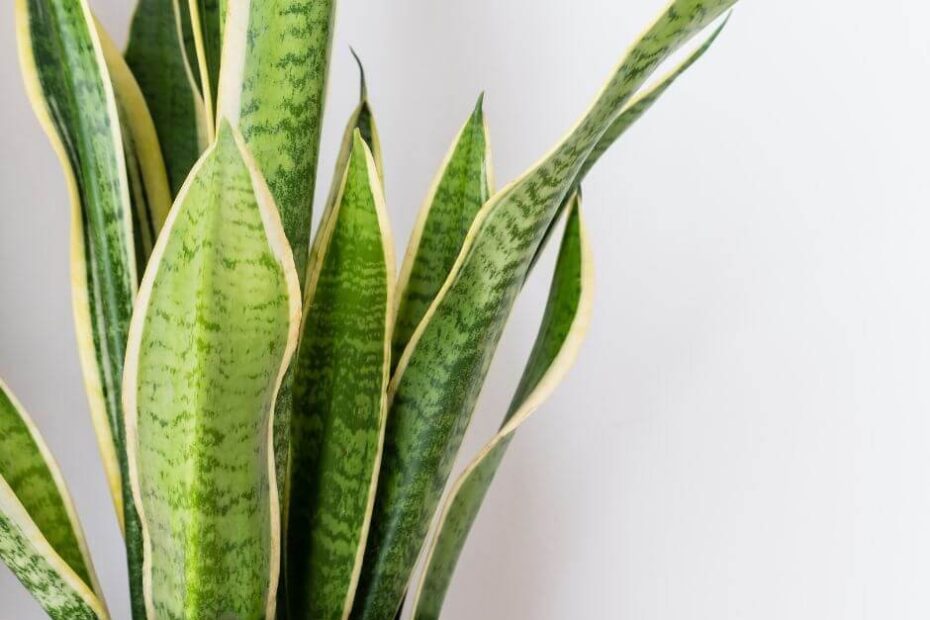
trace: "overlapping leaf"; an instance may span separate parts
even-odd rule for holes
[[[141,586],[141,540],[127,485],[123,418],[120,403],[120,389],[125,343],[137,283],[132,206],[117,104],[91,15],[85,0],[17,0],[16,9],[20,57],[26,88],[38,118],[49,137],[63,167],[72,203],[71,263],[73,304],[81,363],[95,429],[118,515],[124,524],[129,561],[130,586],[136,596]]]
[[[133,16],[125,58],[143,93],[155,125],[169,180],[172,196],[176,195],[196,160],[207,145],[212,124],[208,116],[196,79],[196,55],[189,57],[184,42],[185,18],[189,20],[189,8],[186,0],[140,0]]]
[[[273,618],[279,562],[279,518],[271,435],[274,399],[296,341],[301,304],[292,260],[271,195],[236,132],[224,123],[213,146],[203,155],[180,194],[155,250],[140,291],[129,340],[124,389],[133,494],[143,525],[145,552],[144,593],[149,617],[163,619],[205,617]]]
[[[590,318],[593,290],[592,260],[580,216],[580,197],[575,193],[569,202],[568,218],[541,327],[518,388],[500,430],[483,448],[454,484],[440,517],[436,533],[428,553],[424,572],[414,600],[413,619],[418,620],[438,620],[443,602],[464,543],[497,470],[516,431],[551,394],[571,367],[584,336]]]
[[[633,47],[584,118],[552,152],[526,174],[493,197],[477,216],[451,273],[411,339],[392,380],[393,404],[388,418],[383,465],[369,540],[353,619],[384,620],[396,614],[510,309],[545,233],[586,160],[625,105],[659,64],[692,36],[726,11],[736,0],[675,0]]]
[[[479,100],[473,112],[456,137],[436,177],[418,217],[401,271],[398,287],[400,294],[393,341],[393,362],[395,366],[420,321],[441,288],[455,261],[477,213],[488,200],[493,184],[493,177],[489,136],[482,105],[483,95]]]
[[[131,201],[133,206],[133,227],[136,262],[140,267],[144,267],[171,206],[172,196],[155,126],[142,93],[133,75],[119,51],[98,22],[97,31],[101,43],[101,47],[113,85],[120,122]]]
[[[82,531],[60,472],[32,421],[4,383],[0,380],[0,557],[52,618],[64,620],[81,619],[105,619],[107,615]]]
[[[360,132],[356,129],[350,155],[334,210],[321,233],[319,252],[310,266],[300,349],[296,359],[291,455],[292,471],[287,543],[288,599],[292,618],[340,619],[346,615],[354,593],[374,497],[387,405],[386,393],[389,375],[390,328],[393,317],[393,254],[377,167]]]
[[[282,0],[275,2],[241,0],[229,3],[226,12],[218,103],[218,116],[228,119],[239,128],[267,180],[281,215],[282,222],[292,249],[301,283],[305,275],[316,171],[335,4],[335,0]]]

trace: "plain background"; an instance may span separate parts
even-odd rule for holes
[[[715,47],[600,164],[586,185],[586,210],[596,258],[598,288],[593,323],[576,369],[513,445],[472,535],[446,606],[449,620],[924,619],[930,616],[930,131],[930,7],[922,0],[743,3]],[[433,172],[480,91],[485,89],[499,182],[511,180],[554,143],[586,107],[629,42],[662,6],[662,0],[342,1],[336,37],[320,179],[329,179],[338,136],[357,96],[357,75],[346,47],[354,44],[366,62],[386,159],[388,200],[397,239],[404,243]],[[0,103],[2,218],[0,222],[0,373],[21,397],[64,467],[116,619],[128,617],[122,553],[81,387],[71,319],[67,260],[68,204],[61,172],[21,90],[10,10],[0,11]],[[471,454],[489,436],[506,406],[533,338],[548,284],[546,268],[538,270],[511,321],[465,448]],[[0,573],[0,619],[41,618],[36,606],[4,568]],[[131,2],[95,0],[92,4],[118,39],[124,38]]]

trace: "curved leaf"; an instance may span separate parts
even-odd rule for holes
[[[706,40],[662,79],[657,83],[642,90],[628,102],[588,156],[575,178],[574,187],[579,187],[589,172],[601,157],[635,122],[639,120],[679,77],[696,62],[712,45],[729,20],[729,13]],[[530,267],[535,264],[546,244],[559,218],[554,218],[537,250]],[[560,213],[568,207],[568,198],[559,211]]]
[[[189,15],[186,0],[140,0],[132,19],[125,58],[143,93],[155,125],[169,180],[172,196],[176,195],[192,167],[208,143],[209,125],[205,105],[197,84],[191,62],[197,60],[188,57],[184,44],[182,17]]]
[[[144,590],[147,615],[161,620],[200,617],[273,618],[279,565],[279,516],[271,435],[274,399],[295,346],[300,314],[300,298],[292,260],[271,195],[236,131],[224,123],[215,142],[198,162],[169,216],[140,289],[128,343],[124,393],[133,498],[142,521],[145,550]]]
[[[28,95],[42,127],[48,135],[63,168],[71,200],[71,270],[73,305],[80,359],[93,422],[116,510],[126,536],[130,582],[136,614],[141,597],[141,538],[125,479],[127,475],[120,387],[126,338],[137,281],[131,201],[117,104],[92,17],[85,0],[16,0],[17,28],[20,61]]]
[[[400,605],[505,322],[537,250],[583,163],[627,102],[662,61],[731,6],[736,0],[675,0],[633,46],[587,114],[554,150],[524,175],[491,198],[478,215],[452,271],[406,348],[391,382],[392,405],[388,419],[382,468],[370,535],[353,619],[379,620],[393,617]]]
[[[6,385],[0,380],[0,495],[6,495],[6,509],[0,509],[0,520],[5,520],[0,529],[0,554],[24,583],[45,606],[42,596],[53,581],[62,581],[55,588],[60,591],[54,596],[63,596],[62,590],[69,590],[89,606],[97,605],[102,610],[100,590],[79,521],[58,466],[29,416]],[[38,578],[39,573],[30,574],[25,567],[28,557],[45,566],[44,571],[53,571],[56,577]]]
[[[229,4],[224,28],[221,70],[218,99],[218,117],[228,119],[234,126],[238,126],[266,179],[274,197],[292,250],[301,284],[305,276],[319,144],[336,0],[282,0],[274,2],[255,0],[239,0]]]
[[[489,198],[493,183],[489,133],[482,108],[483,94],[479,99],[473,112],[456,137],[435,179],[422,208],[410,240],[398,284],[400,294],[393,341],[393,365],[397,363],[417,326],[442,286],[454,263],[476,215]]]
[[[569,214],[541,327],[518,388],[500,430],[483,448],[454,484],[440,516],[414,603],[413,619],[418,620],[434,620],[439,618],[442,604],[463,546],[504,455],[516,431],[552,393],[570,369],[583,339],[590,319],[593,291],[592,259],[580,214],[580,198],[576,193],[570,201]]]
[[[386,393],[389,376],[390,327],[393,316],[394,259],[377,167],[358,129],[335,208],[322,238],[319,257],[310,267],[300,348],[296,358],[291,451],[292,474],[287,531],[288,598],[292,618],[340,619],[347,615],[356,585],[373,502],[387,406]]]

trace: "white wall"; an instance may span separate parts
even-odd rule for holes
[[[446,610],[449,620],[924,619],[930,616],[930,123],[930,7],[922,0],[779,2],[745,1],[714,49],[601,164],[586,185],[587,215],[597,259],[598,289],[593,327],[577,368],[512,447],[463,558]],[[485,89],[500,182],[507,182],[546,150],[586,107],[624,48],[659,8],[663,0],[496,1],[342,0],[321,172],[328,179],[338,134],[356,96],[357,78],[346,48],[350,42],[363,54],[384,139],[389,203],[398,239],[405,240],[431,175],[480,90]],[[127,618],[121,552],[79,380],[69,308],[66,197],[62,176],[20,90],[10,7],[2,11],[0,67],[2,223],[0,227],[0,371],[36,416],[72,486],[116,618]],[[467,444],[474,451],[502,414],[533,336],[547,285],[540,270],[517,308]],[[8,573],[0,570],[0,619],[41,618],[37,608]],[[127,0],[92,2],[112,31],[123,36],[129,12]]]

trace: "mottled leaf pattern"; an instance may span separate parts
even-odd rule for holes
[[[489,198],[493,183],[490,142],[482,106],[483,96],[479,100],[474,111],[457,136],[439,171],[418,217],[401,271],[398,286],[400,293],[393,342],[393,362],[395,366],[414,331],[442,286],[454,263],[476,215]]]
[[[138,523],[130,502],[128,485],[121,483],[127,476],[120,388],[126,338],[137,282],[131,202],[117,105],[91,14],[84,0],[17,0],[16,7],[20,58],[27,91],[37,115],[62,163],[72,203],[71,261],[73,305],[81,364],[95,429],[117,512],[124,526],[133,601],[137,606],[141,598],[141,540]]]
[[[134,77],[120,52],[98,22],[96,26],[102,50],[113,85],[120,122],[131,199],[133,207],[133,228],[137,266],[143,267],[147,262],[158,234],[171,207],[172,197],[155,127],[142,93]]]
[[[379,179],[383,178],[383,173],[380,138],[375,120],[368,99],[364,76],[362,71],[361,101],[351,115],[347,124],[336,163],[332,187],[323,211],[317,233],[313,240],[310,253],[310,264],[317,262],[321,243],[324,237],[320,232],[327,229],[345,176],[356,130],[360,133],[373,156]],[[286,377],[278,400],[275,418],[275,439],[279,486],[286,507],[287,503],[287,445],[290,423],[290,407],[292,378],[290,374]]]
[[[592,260],[580,217],[580,198],[575,193],[570,201],[568,218],[541,327],[518,388],[500,430],[479,453],[454,484],[440,517],[439,524],[427,556],[426,566],[414,602],[413,619],[418,620],[438,620],[445,595],[451,581],[456,564],[469,532],[501,461],[517,429],[544,402],[565,376],[576,357],[590,318],[593,290]]]
[[[273,401],[296,342],[300,311],[299,291],[292,260],[271,195],[236,131],[224,123],[215,144],[203,155],[181,192],[159,239],[140,291],[129,339],[124,389],[133,494],[143,525],[145,548],[144,594],[149,617],[161,620],[197,618],[273,618],[279,562],[279,516],[271,438]]]
[[[237,0],[229,3],[223,37],[223,52],[219,89],[218,116],[226,118],[239,127],[269,184],[279,210],[285,231],[290,242],[301,283],[305,275],[317,162],[335,5],[335,0],[280,0],[273,2],[254,0]]]
[[[206,110],[195,79],[196,56],[188,57],[183,38],[183,17],[189,22],[189,8],[186,0],[140,0],[132,20],[125,58],[143,93],[155,125],[169,180],[172,196],[176,195],[192,167],[208,142],[208,122]]]
[[[291,618],[340,619],[346,614],[354,592],[373,499],[383,436],[390,353],[390,326],[393,316],[393,255],[377,167],[359,131],[355,132],[353,145],[336,206],[329,221],[316,262],[310,265],[301,342],[296,362],[291,443],[292,474],[287,534],[289,603]]]
[[[53,620],[106,620],[108,616],[105,607],[85,583],[54,550],[36,526],[5,480],[0,475],[0,558],[33,596]]]
[[[45,559],[49,564],[62,561],[87,589],[100,593],[81,527],[59,469],[29,416],[6,385],[0,379],[0,478],[3,490],[14,498],[49,547],[54,551],[56,557]],[[14,514],[6,514],[6,530],[17,530]],[[0,542],[0,547],[20,545],[10,541]],[[12,560],[14,571],[22,558]]]
[[[583,180],[601,157],[634,123],[640,119],[678,78],[698,60],[711,46],[730,18],[728,14],[709,37],[678,65],[656,84],[646,87],[631,98],[588,156],[575,178],[574,187],[580,187]],[[531,264],[533,266],[546,245],[558,218],[554,218],[538,248]],[[558,212],[564,212],[568,206],[568,198]]]
[[[399,607],[506,320],[538,246],[588,156],[625,105],[658,65],[692,36],[722,14],[736,0],[679,0],[673,2],[632,48],[584,118],[547,157],[492,198],[477,217],[452,272],[406,348],[392,382],[393,401],[388,420],[378,494],[353,619],[380,620],[392,617]]]

